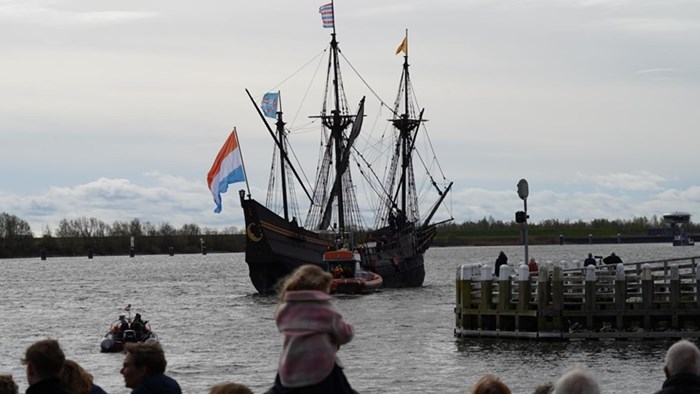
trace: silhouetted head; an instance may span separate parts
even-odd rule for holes
[[[30,385],[42,380],[58,376],[65,362],[65,356],[58,342],[53,339],[47,339],[36,342],[27,348],[24,359],[22,359],[22,363],[27,366],[27,377]]]
[[[680,340],[672,345],[668,350],[665,359],[665,366],[664,370],[667,377],[670,377],[679,374],[691,374],[696,376],[700,376],[700,351],[694,343],[687,340]]]
[[[487,374],[480,378],[477,382],[472,389],[472,394],[511,394],[511,392],[507,385],[499,380],[497,377],[491,374]]]
[[[554,386],[554,394],[600,394],[600,386],[592,372],[587,369],[582,364],[578,364],[563,374],[557,381]]]

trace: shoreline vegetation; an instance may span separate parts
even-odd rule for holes
[[[110,225],[95,218],[62,219],[54,232],[46,226],[39,237],[35,236],[28,223],[19,217],[3,212],[0,216],[0,258],[14,258],[48,256],[52,257],[73,256],[127,255],[131,253],[144,255],[163,254],[220,253],[241,252],[245,250],[246,231],[233,226],[220,230],[202,228],[195,224],[186,224],[178,229],[166,222],[156,226],[148,222],[142,222],[137,218],[123,222],[117,221]],[[595,219],[589,222],[551,219],[527,224],[529,245],[671,242],[674,229],[657,217],[622,220]],[[513,221],[507,222],[485,218],[475,222],[449,223],[439,225],[432,247],[469,246],[521,245],[523,225]],[[700,234],[700,225],[691,222],[683,226],[683,230],[698,239]],[[134,243],[131,250],[132,238]]]

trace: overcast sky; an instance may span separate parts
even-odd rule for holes
[[[403,59],[394,52],[408,28],[412,80],[445,174],[454,184],[447,211],[459,222],[487,217],[509,221],[522,204],[515,191],[518,180],[526,177],[530,186],[528,209],[531,220],[628,219],[684,210],[700,221],[699,143],[700,135],[700,2],[691,0],[342,0],[335,3],[338,38],[344,55],[383,101],[393,102]],[[171,0],[103,2],[98,1],[0,0],[0,210],[27,220],[37,234],[46,226],[55,229],[60,218],[95,217],[108,223],[136,218],[156,224],[167,222],[177,227],[190,223],[213,228],[243,225],[236,184],[223,197],[223,212],[217,215],[205,179],[213,159],[234,125],[238,130],[253,196],[265,200],[271,142],[243,89],[248,88],[257,99],[325,49],[331,31],[322,27],[318,8],[324,1],[191,1]],[[304,85],[283,89],[283,102],[293,103],[306,94]],[[370,91],[346,76],[351,104]],[[321,93],[307,93],[320,102]]]

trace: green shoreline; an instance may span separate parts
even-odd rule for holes
[[[131,236],[107,236],[105,237],[46,237],[0,238],[0,258],[14,258],[39,257],[43,254],[49,257],[85,256],[130,255]],[[145,236],[134,237],[134,245],[133,254],[138,255],[220,253],[229,253],[244,252],[246,243],[245,234],[208,234],[202,235]],[[658,236],[651,236],[644,234],[590,233],[583,235],[577,234],[570,236],[565,233],[556,232],[528,234],[528,245],[639,243],[660,242],[671,242],[672,237],[668,235]],[[487,232],[471,233],[460,231],[439,231],[434,240],[432,247],[522,245],[520,234],[501,232],[497,234]]]

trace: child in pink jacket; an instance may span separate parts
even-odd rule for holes
[[[331,302],[332,298],[329,294],[333,275],[314,265],[303,265],[292,273],[283,283],[280,289],[280,300],[276,314],[276,321],[279,331],[284,334],[283,350],[279,360],[278,371],[274,386],[268,393],[282,394],[293,393],[345,394],[355,393],[344,374],[336,355],[339,346],[349,342],[354,336],[353,326],[346,322]]]

